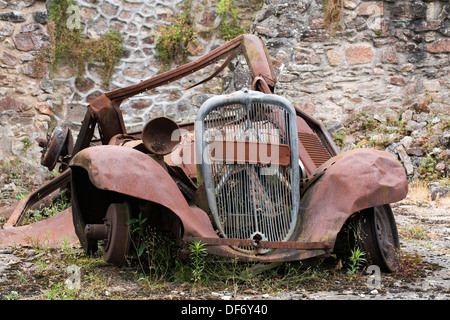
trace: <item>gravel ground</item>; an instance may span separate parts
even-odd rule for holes
[[[286,288],[275,293],[270,290],[263,290],[259,288],[213,288],[205,287],[193,288],[191,284],[171,283],[154,288],[147,288],[138,282],[129,268],[121,269],[97,261],[92,263],[88,272],[81,272],[83,290],[89,293],[71,296],[56,290],[59,282],[68,284],[73,277],[67,270],[67,263],[62,267],[58,262],[68,258],[64,249],[49,251],[28,247],[0,248],[0,299],[119,299],[123,300],[142,299],[181,300],[222,300],[226,301],[259,300],[427,300],[450,300],[450,197],[435,201],[412,201],[407,199],[392,206],[398,226],[401,242],[401,249],[409,258],[420,257],[420,270],[407,274],[363,273],[350,282],[348,275],[342,270],[336,271],[336,261],[324,264],[322,268],[329,268],[329,276],[325,279],[316,279],[314,283],[293,291]],[[76,249],[71,249],[70,255],[81,256]],[[100,284],[95,282],[96,276],[102,279]]]
[[[346,300],[377,299],[388,300],[395,299],[399,300],[436,299],[450,299],[450,199],[446,198],[439,202],[429,201],[414,202],[407,200],[392,205],[398,227],[401,241],[400,245],[402,250],[412,255],[417,254],[423,260],[424,266],[420,276],[406,279],[399,279],[387,274],[381,274],[379,288],[371,288],[375,282],[369,280],[369,275],[367,275],[368,283],[366,290],[343,290],[323,291],[302,294],[302,298],[313,299]],[[295,294],[290,297],[295,298]]]

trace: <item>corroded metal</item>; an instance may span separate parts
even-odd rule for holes
[[[36,222],[32,224],[16,226],[17,227],[6,226],[0,229],[0,246],[13,246],[17,245],[38,247],[40,246],[44,246],[52,248],[57,248],[64,244],[75,244],[79,242],[72,223],[72,212],[70,207],[54,216],[41,221]]]
[[[298,260],[329,255],[335,247],[338,234],[349,217],[366,212],[378,212],[374,223],[387,225],[382,236],[395,246],[396,229],[391,227],[393,219],[389,204],[400,200],[406,196],[407,186],[405,171],[399,162],[386,152],[362,149],[339,153],[330,136],[322,124],[298,108],[292,109],[292,123],[274,121],[282,113],[271,106],[276,79],[267,50],[262,42],[255,35],[242,35],[194,61],[131,86],[107,92],[89,104],[76,143],[67,155],[71,159],[69,167],[57,178],[29,195],[15,206],[8,221],[0,232],[0,244],[25,243],[31,236],[39,240],[49,236],[54,243],[74,234],[87,252],[96,251],[98,240],[104,240],[105,260],[118,265],[123,264],[130,242],[126,220],[141,213],[147,218],[147,227],[171,232],[185,249],[192,240],[204,242],[211,254],[265,262]],[[198,149],[200,135],[193,134],[198,123],[177,124],[165,117],[153,119],[138,133],[127,133],[120,109],[120,102],[135,95],[175,81],[220,60],[226,61],[198,85],[215,77],[238,53],[242,53],[248,63],[252,79],[251,89],[265,93],[254,113],[243,117],[231,113],[217,129],[224,130],[238,123],[241,128],[250,128],[260,124],[271,123],[267,130],[279,129],[278,140],[250,139],[238,140],[236,135],[216,140],[210,159],[219,163],[229,163],[232,168],[215,182],[214,187],[205,183],[199,163],[204,155],[197,151],[209,152],[208,148]],[[263,232],[255,231],[239,238],[239,232],[228,238],[219,225],[232,226],[233,230],[248,227],[241,218],[242,212],[234,212],[227,221],[211,218],[214,214],[210,201],[227,184],[231,190],[222,200],[225,210],[238,210],[240,201],[254,209],[252,213],[257,221],[257,215],[276,216],[278,212],[264,188],[271,188],[270,183],[280,183],[272,192],[279,195],[282,188],[299,190],[299,197],[295,197],[295,217],[285,238],[275,238],[279,230],[274,226],[266,226],[274,237],[269,240]],[[59,190],[71,191],[72,208],[49,219],[27,226],[20,226],[27,210]],[[262,151],[278,151],[277,157],[269,159],[282,170],[292,167],[301,170],[293,182],[279,174],[275,180],[261,178],[258,172],[266,164]],[[52,168],[66,139],[54,139],[56,153],[46,162]],[[368,249],[377,253],[377,235],[373,232],[371,240],[366,242]],[[374,254],[387,265],[387,271],[391,271],[390,258]],[[279,139],[288,132],[292,137],[289,143]],[[247,170],[237,170],[233,167],[242,162]],[[100,134],[98,139],[93,137],[97,126]],[[286,202],[287,193],[276,199]],[[245,188],[248,196],[239,198]],[[219,99],[231,99],[231,94]],[[233,207],[226,201],[236,201]],[[365,229],[371,230],[373,224]]]
[[[144,127],[142,133],[142,142],[147,149],[153,154],[160,155],[165,155],[171,153],[177,144],[180,142],[181,136],[178,136],[178,138],[174,138],[174,132],[178,131],[179,127],[176,122],[169,118],[165,117],[159,117],[150,119]]]
[[[25,198],[13,205],[11,212],[7,221],[0,230],[0,245],[4,246],[13,245],[35,245],[44,244],[51,247],[56,247],[60,246],[62,242],[74,243],[78,242],[72,221],[72,208],[67,209],[50,218],[30,224],[23,225],[23,221],[30,210],[38,209],[42,206],[48,205],[57,197],[61,190],[68,190],[68,185],[70,185],[70,171],[67,170],[58,176],[27,196]]]
[[[50,171],[53,170],[57,163],[59,161],[63,162],[66,156],[69,160],[73,149],[73,140],[71,130],[67,128],[56,127],[53,131],[51,136],[48,142],[48,144],[44,145],[41,158],[41,164],[47,167]]]

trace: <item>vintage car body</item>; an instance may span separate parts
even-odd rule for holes
[[[407,195],[407,179],[402,165],[388,153],[369,149],[358,149],[340,154],[323,125],[302,111],[293,107],[289,101],[274,94],[276,77],[263,43],[254,35],[242,35],[202,58],[138,84],[106,93],[90,104],[74,147],[67,130],[62,138],[54,135],[45,150],[42,161],[53,166],[56,160],[62,162],[64,185],[54,183],[55,188],[65,188],[71,191],[73,227],[79,241],[87,252],[96,251],[98,240],[104,240],[103,251],[105,260],[120,266],[125,262],[130,249],[131,236],[127,221],[141,213],[148,218],[149,227],[172,232],[183,250],[193,240],[204,242],[211,254],[265,262],[287,261],[326,256],[339,249],[339,237],[350,217],[357,217],[363,234],[357,241],[382,270],[393,272],[399,243],[394,218],[389,204],[400,200]],[[211,98],[201,106],[195,122],[178,124],[165,117],[151,119],[140,133],[127,133],[119,107],[123,99],[178,79],[219,59],[228,59],[208,80],[220,72],[239,51],[244,54],[254,79],[251,88]],[[17,228],[27,202],[17,208],[5,227]],[[96,124],[101,134],[100,140],[92,140]]]

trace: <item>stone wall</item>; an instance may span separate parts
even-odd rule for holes
[[[428,122],[443,123],[433,115],[449,115],[450,103],[450,5],[448,1],[375,1],[345,0],[340,26],[336,31],[325,29],[323,0],[256,0],[252,1],[234,0],[240,12],[241,25],[250,25],[250,32],[260,35],[269,49],[279,80],[276,91],[307,112],[325,123],[333,133],[340,128],[348,116],[363,111],[383,119],[403,119],[423,129],[421,112],[429,113]],[[156,30],[183,10],[183,0],[152,1],[148,0],[77,0],[77,10],[73,12],[85,37],[96,38],[111,30],[119,30],[124,39],[124,54],[108,86],[102,84],[101,65],[92,63],[86,67],[86,82],[77,86],[75,73],[68,65],[62,65],[52,73],[41,74],[34,62],[34,57],[40,48],[50,45],[47,29],[46,1],[28,0],[0,1],[0,122],[0,160],[19,158],[34,164],[39,162],[40,150],[35,139],[46,137],[48,129],[56,125],[69,125],[76,134],[90,100],[109,90],[137,83],[161,72],[162,66],[155,56]],[[193,120],[196,110],[208,95],[235,90],[248,85],[249,78],[240,59],[232,62],[233,72],[227,71],[209,83],[189,90],[184,89],[208,76],[214,67],[177,82],[128,99],[121,107],[129,130],[140,130],[147,120],[153,116],[166,115],[181,121]],[[190,60],[205,54],[224,42],[216,31],[221,18],[216,13],[217,0],[192,0],[192,7],[198,39],[197,44],[189,46]],[[445,134],[437,131],[437,141]],[[416,136],[429,134],[419,131]]]
[[[27,0],[29,1],[0,1],[0,139],[0,160],[8,160],[14,158],[30,159],[30,162],[38,161],[40,155],[38,149],[34,147],[36,138],[45,137],[50,119],[45,111],[51,104],[49,94],[52,89],[46,85],[46,81],[39,79],[34,63],[34,56],[39,49],[50,45],[50,38],[46,31],[46,11],[45,2]]]
[[[285,96],[302,109],[325,123],[329,130],[342,139],[342,150],[364,146],[386,149],[397,156],[403,164],[410,181],[420,178],[433,179],[450,175],[450,1],[374,1],[344,0],[342,15],[339,26],[333,30],[325,27],[323,0],[298,1],[274,0],[265,2],[255,21],[252,30],[265,40],[276,68],[279,82],[275,93]],[[357,132],[358,121],[353,121],[362,115],[369,115],[362,120],[378,122],[377,130]]]
[[[50,1],[20,0],[16,1],[0,1],[0,75],[3,85],[0,91],[0,162],[17,158],[35,165],[39,163],[40,151],[35,138],[46,138],[47,132],[56,125],[69,126],[76,137],[85,113],[87,104],[104,92],[134,84],[159,74],[164,68],[156,57],[156,39],[158,27],[171,24],[171,19],[184,11],[184,0],[76,0],[77,6],[72,9],[70,23],[81,30],[84,37],[95,39],[112,30],[117,30],[122,34],[124,55],[117,66],[108,86],[103,85],[101,63],[88,63],[82,85],[76,82],[76,72],[68,65],[62,64],[55,70],[40,75],[34,63],[34,58],[40,48],[50,45],[47,27],[47,9]],[[221,93],[226,77],[211,80],[207,85],[185,90],[189,86],[205,78],[213,71],[217,64],[175,83],[130,98],[122,103],[121,107],[128,131],[140,130],[150,117],[165,115],[181,121],[192,120],[205,95]],[[219,1],[209,0],[192,1],[191,11],[194,17],[194,29],[198,32],[197,43],[188,47],[190,61],[199,57],[225,42],[216,31],[220,20],[215,7]],[[249,26],[262,4],[260,0],[244,1],[234,1],[240,12],[240,24]]]
[[[415,101],[422,103],[428,99],[444,104],[448,107],[450,103],[450,65],[449,61],[450,45],[450,5],[448,1],[373,1],[345,0],[340,27],[334,34],[324,28],[322,0],[296,1],[277,0],[279,1],[266,1],[254,24],[254,31],[264,39],[275,62],[279,76],[278,93],[288,97],[316,117],[327,123],[340,122],[346,118],[348,114],[363,109],[373,112],[393,114],[398,116],[405,104]]]

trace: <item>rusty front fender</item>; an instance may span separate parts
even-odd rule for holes
[[[76,231],[82,245],[86,248],[87,240],[84,231],[85,223],[101,223],[109,201],[113,201],[123,195],[156,203],[168,209],[179,217],[182,225],[183,236],[196,237],[206,237],[217,236],[205,211],[190,206],[167,171],[154,159],[147,155],[132,148],[109,145],[84,149],[75,155],[70,164],[72,171],[72,179],[74,222]],[[96,200],[92,194],[109,194]],[[87,178],[81,178],[84,174]]]
[[[364,209],[374,207],[399,201],[407,195],[408,187],[405,171],[400,162],[387,152],[368,149],[356,149],[341,154],[332,158],[318,168],[317,172],[323,172],[320,177],[309,186],[302,197],[299,213],[300,217],[295,241],[328,241],[335,243],[337,235],[346,221],[352,214]]]

